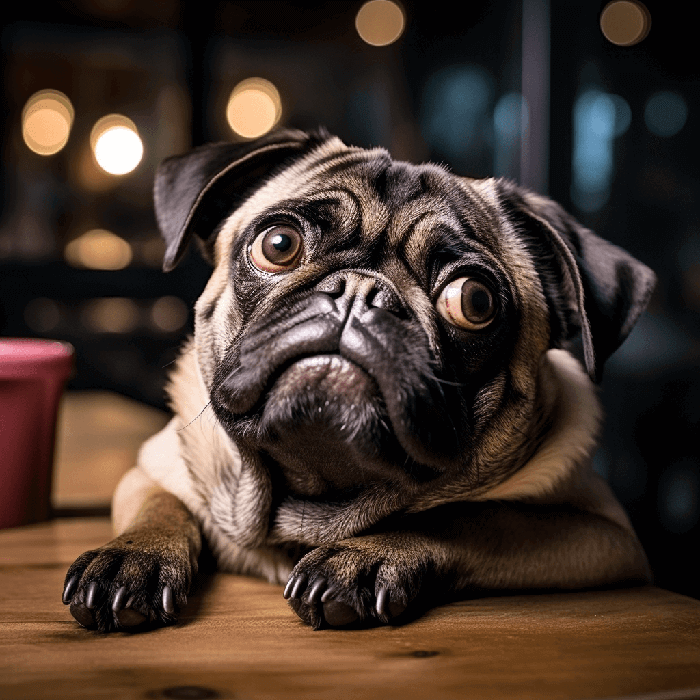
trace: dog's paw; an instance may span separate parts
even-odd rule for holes
[[[117,630],[133,630],[174,623],[177,611],[187,603],[186,596],[196,569],[196,561],[191,561],[186,543],[161,537],[131,535],[120,536],[103,547],[83,553],[72,565],[66,575],[63,594],[63,603],[70,606],[71,615],[84,627],[105,632]]]
[[[416,599],[429,571],[428,557],[422,551],[410,550],[384,536],[371,536],[347,540],[332,546],[319,547],[302,558],[292,571],[284,593],[291,606],[301,619],[316,629],[326,626],[343,627],[376,623],[396,623],[402,619]]]

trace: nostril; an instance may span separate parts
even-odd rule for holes
[[[406,308],[392,284],[378,275],[362,271],[348,270],[334,273],[321,281],[316,286],[316,290],[331,297],[336,305],[338,310],[348,314],[353,307],[358,312],[360,308],[371,309],[382,309],[401,316],[406,315]]]
[[[332,296],[341,296],[344,294],[346,286],[346,282],[344,278],[338,275],[333,275],[326,278],[317,285],[317,290]]]
[[[389,311],[395,314],[399,314],[404,311],[404,307],[400,300],[394,292],[383,285],[378,284],[367,296],[366,302],[369,307],[378,308]]]

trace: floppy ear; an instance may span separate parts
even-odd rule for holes
[[[655,284],[655,274],[645,265],[620,248],[606,241],[581,225],[558,204],[549,199],[524,190],[507,181],[499,181],[497,185],[504,207],[533,252],[552,315],[552,347],[562,347],[580,332],[586,370],[593,381],[600,382],[605,361],[623,342],[647,305]]]
[[[156,174],[154,193],[156,218],[166,245],[163,268],[167,272],[175,267],[184,253],[193,233],[203,241],[211,237],[223,219],[237,207],[267,180],[292,161],[304,155],[330,137],[323,131],[309,133],[291,130],[282,130],[246,143],[219,143],[202,146],[185,155],[168,158],[159,167]]]

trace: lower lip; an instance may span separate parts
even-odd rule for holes
[[[303,387],[306,391],[315,388],[323,388],[334,394],[341,394],[345,399],[358,400],[365,399],[376,394],[378,390],[374,381],[367,372],[354,363],[339,355],[318,355],[299,359],[285,369],[276,381],[277,386],[293,384],[297,389]]]

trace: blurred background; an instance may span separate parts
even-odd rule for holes
[[[652,0],[566,0],[473,0],[469,3],[249,2],[162,0],[73,0],[34,6],[6,5],[2,33],[2,211],[0,221],[0,333],[4,336],[51,337],[71,342],[77,351],[77,369],[69,390],[106,389],[157,408],[165,408],[163,384],[179,343],[191,329],[190,307],[204,286],[208,270],[194,249],[173,273],[160,272],[162,250],[152,211],[152,183],[155,167],[162,158],[211,140],[241,140],[262,134],[275,126],[325,127],[355,146],[386,146],[397,159],[441,161],[462,175],[505,175],[556,199],[596,232],[627,249],[655,270],[660,279],[649,310],[607,367],[601,395],[608,419],[595,463],[626,507],[648,553],[659,585],[700,598],[700,581],[690,576],[689,558],[700,541],[700,456],[697,433],[700,411],[700,255],[698,141],[700,130],[700,70],[691,6]]]

